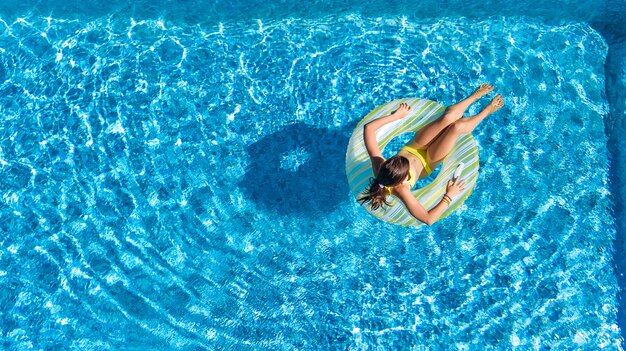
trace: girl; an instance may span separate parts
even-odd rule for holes
[[[396,155],[388,159],[383,157],[379,148],[375,133],[379,128],[388,123],[404,118],[412,108],[404,103],[392,114],[367,123],[364,127],[364,142],[370,158],[375,177],[359,199],[361,204],[368,204],[374,210],[388,204],[387,197],[393,195],[398,197],[414,217],[426,224],[430,225],[437,221],[449,205],[452,199],[464,189],[465,183],[457,178],[449,181],[446,188],[446,192],[440,202],[429,210],[425,209],[412,194],[411,189],[417,180],[428,176],[442,161],[450,152],[459,136],[472,132],[483,119],[503,106],[504,102],[502,96],[498,95],[477,115],[462,119],[463,114],[470,105],[493,90],[493,86],[483,83],[476,91],[467,98],[458,103],[448,107],[441,117],[422,128]]]

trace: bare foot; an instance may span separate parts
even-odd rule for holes
[[[411,108],[408,104],[404,103],[401,103],[399,108],[391,114],[393,115],[399,119],[403,118],[410,112]]]
[[[471,96],[475,98],[475,99],[479,99],[493,90],[494,88],[493,86],[487,83],[483,84],[471,95]]]
[[[489,109],[489,113],[492,113],[503,107],[505,103],[503,98],[502,95],[499,94],[495,97],[494,97],[487,107]]]

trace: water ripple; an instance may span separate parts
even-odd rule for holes
[[[309,20],[297,18],[183,26],[166,21],[113,16],[85,21],[33,16],[14,21],[0,20],[0,291],[2,346],[9,349],[286,349],[455,348],[463,349],[617,347],[615,280],[609,269],[614,220],[608,210],[606,137],[602,120],[607,113],[602,63],[608,46],[599,35],[581,22],[551,26],[526,18],[449,19],[419,20],[407,16],[374,18],[350,14]],[[483,81],[490,81],[506,96],[507,106],[480,126],[475,135],[480,144],[481,172],[476,191],[455,215],[421,231],[390,226],[373,219],[349,198],[342,167],[348,136],[360,118],[375,106],[394,98],[417,95],[449,103],[464,97]],[[477,113],[484,101],[469,110]]]

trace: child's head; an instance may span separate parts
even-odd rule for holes
[[[367,188],[358,200],[362,204],[370,203],[371,209],[375,210],[385,205],[389,205],[386,199],[388,193],[384,186],[394,186],[404,181],[408,176],[410,164],[408,159],[402,156],[398,156],[396,155],[386,160],[382,165],[376,177],[371,180]]]

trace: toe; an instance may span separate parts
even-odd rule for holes
[[[481,84],[475,93],[479,95],[479,96],[483,96],[487,94],[493,90],[493,86],[487,83],[483,83],[485,84]]]
[[[500,107],[504,106],[504,100],[502,96],[501,95],[499,95],[494,98],[494,100],[495,106],[499,108]]]

